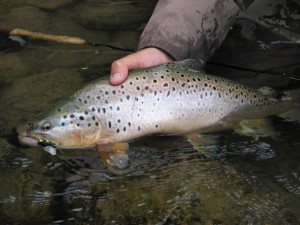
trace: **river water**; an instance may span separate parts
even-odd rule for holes
[[[300,224],[300,124],[274,116],[269,119],[259,138],[242,135],[235,131],[225,131],[207,135],[195,150],[184,137],[148,137],[131,143],[129,155],[133,170],[122,175],[115,175],[106,169],[94,150],[63,150],[54,157],[39,148],[29,148],[18,144],[15,128],[39,112],[93,80],[108,73],[112,61],[129,53],[102,47],[69,45],[29,39],[27,45],[17,50],[0,52],[0,224],[139,224],[173,225],[182,224]],[[300,62],[300,46],[295,43],[300,33],[300,5],[295,1],[258,1],[237,20],[224,43],[207,65],[208,72],[234,79],[253,87],[268,85],[280,90],[299,88]],[[88,0],[84,1],[66,0],[41,1],[29,0],[2,0],[0,5],[1,25],[5,29],[21,28],[41,32],[81,37],[92,42],[110,44],[124,48],[135,48],[140,34],[155,5],[155,1]],[[266,70],[274,73],[251,71],[245,69]],[[277,72],[291,74],[287,76],[276,75]],[[224,64],[242,68],[230,68]]]

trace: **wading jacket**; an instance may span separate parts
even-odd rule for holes
[[[248,0],[160,0],[157,4],[155,9],[151,17],[140,38],[138,49],[141,49],[149,47],[155,47],[162,50],[167,53],[176,60],[182,60],[188,58],[201,59],[205,62],[215,51],[222,43],[239,12],[244,10],[254,1]]]

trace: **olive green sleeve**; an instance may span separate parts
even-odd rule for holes
[[[138,48],[139,49],[150,47],[155,47],[160,49],[167,53],[176,60],[181,60],[187,58],[201,59],[205,62],[215,51],[221,44],[242,7],[246,7],[241,0],[238,3],[233,0],[191,0],[187,1],[179,0],[160,0],[157,5],[148,23],[141,36]]]

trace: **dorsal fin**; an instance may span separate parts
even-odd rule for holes
[[[166,67],[177,69],[193,70],[203,72],[204,70],[204,62],[202,60],[198,59],[186,59],[181,61],[177,61],[171,62],[166,64]]]

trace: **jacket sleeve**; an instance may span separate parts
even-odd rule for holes
[[[150,47],[155,47],[160,49],[167,53],[176,60],[180,60],[188,58],[202,59],[205,62],[215,51],[221,44],[240,10],[245,8],[243,1],[249,1],[247,0],[235,0],[239,2],[232,0],[191,0],[187,1],[183,0],[160,0],[157,5],[150,19],[141,36],[138,48],[139,49]]]

